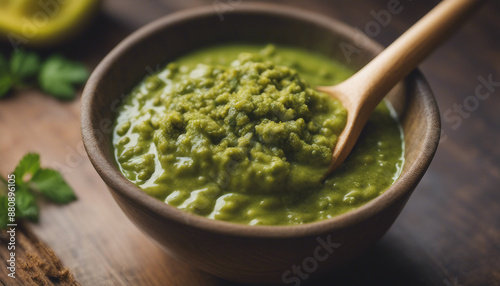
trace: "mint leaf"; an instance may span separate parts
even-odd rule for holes
[[[62,204],[70,202],[76,200],[76,197],[72,189],[66,182],[63,178],[61,174],[55,170],[51,169],[41,169],[30,179],[30,186],[44,195],[45,197],[54,202]]]
[[[39,211],[38,205],[37,205],[35,196],[28,190],[23,188],[18,187],[16,191],[16,219],[22,218],[26,218],[34,222],[38,221]]]
[[[0,54],[0,98],[4,96],[9,92],[13,85],[11,77],[9,73],[9,68],[7,62],[4,57]]]
[[[0,196],[0,229],[3,229],[7,227],[8,221],[8,197],[4,195]]]
[[[74,86],[85,83],[89,76],[89,74],[85,66],[77,62],[68,60],[59,55],[54,55],[47,59],[42,66],[38,79],[40,85],[43,91],[56,97],[62,99],[72,99],[75,95],[75,90]]]
[[[16,49],[13,53],[10,60],[10,70],[13,81],[17,84],[21,85],[31,78],[35,76],[38,72],[40,68],[40,61],[39,56],[35,53],[31,52],[27,52],[20,49]]]
[[[39,154],[35,153],[28,153],[22,158],[16,167],[13,174],[15,175],[16,184],[20,186],[24,185],[24,178],[27,174],[33,176],[40,168],[40,158]]]

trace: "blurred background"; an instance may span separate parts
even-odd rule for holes
[[[310,284],[319,285],[500,285],[500,113],[500,0],[490,0],[453,36],[419,66],[435,94],[442,116],[442,139],[434,160],[397,222],[376,247],[350,266]],[[73,101],[61,101],[44,95],[36,89],[27,88],[0,99],[0,173],[8,174],[27,151],[41,152],[43,164],[59,169],[74,188],[79,198],[76,203],[60,208],[44,203],[39,224],[33,225],[34,232],[51,247],[82,285],[233,285],[203,273],[171,258],[149,240],[125,218],[110,196],[85,155],[80,136],[79,113],[80,91]],[[125,37],[138,28],[158,18],[183,9],[209,5],[223,14],[246,0],[104,0],[97,9],[91,5],[82,8],[81,22],[88,22],[86,27],[76,26],[62,35],[28,48],[46,56],[55,52],[81,62],[91,71],[108,52]],[[281,3],[333,17],[363,31],[392,0],[283,0],[266,2]],[[369,35],[384,46],[389,44],[439,2],[434,0],[418,1],[400,0],[401,12],[391,17],[387,24]],[[476,90],[480,84],[491,93],[488,98],[477,100]],[[12,41],[0,42],[0,52],[7,56],[12,50]],[[0,0],[0,13],[3,8],[8,0]]]

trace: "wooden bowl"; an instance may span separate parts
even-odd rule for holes
[[[296,226],[251,226],[213,220],[181,211],[149,196],[125,178],[116,167],[111,142],[113,124],[117,109],[125,95],[151,71],[188,52],[208,45],[226,42],[273,43],[300,47],[319,52],[357,69],[367,63],[381,50],[381,46],[369,38],[356,33],[354,29],[332,19],[313,13],[278,5],[241,3],[232,10],[219,14],[212,6],[185,11],[165,17],[148,25],[129,36],[107,55],[94,71],[85,88],[82,101],[82,136],[89,158],[117,202],[129,219],[173,256],[212,274],[234,281],[251,283],[268,282],[293,283],[350,261],[381,238],[393,223],[426,170],[437,148],[440,132],[439,113],[431,91],[421,73],[415,70],[406,80],[406,86],[393,91],[390,99],[398,108],[405,135],[405,165],[401,176],[386,192],[358,209],[328,220]],[[356,47],[349,60],[344,54],[342,47]]]

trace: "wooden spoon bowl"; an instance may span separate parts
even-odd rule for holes
[[[344,162],[353,148],[364,126],[375,108],[391,89],[405,77],[455,30],[459,28],[465,21],[466,16],[470,15],[486,0],[447,0],[441,2],[373,60],[348,79],[343,82],[333,86],[317,87],[322,91],[339,100],[347,110],[348,114],[346,126],[340,135],[337,143],[333,150],[332,161],[324,178],[328,176]]]
[[[116,166],[112,149],[112,123],[116,117],[117,107],[131,88],[143,79],[147,72],[192,50],[216,43],[230,42],[271,43],[295,46],[315,51],[336,59],[357,70],[374,58],[383,48],[369,38],[358,35],[354,29],[332,19],[313,13],[278,5],[241,3],[234,10],[225,12],[222,20],[212,6],[185,11],[160,19],[132,34],[107,55],[93,73],[84,90],[82,101],[82,132],[84,144],[91,162],[128,218],[173,256],[212,274],[234,281],[251,283],[264,282],[287,282],[292,265],[300,265],[316,258],[317,266],[306,275],[320,274],[333,267],[347,263],[378,241],[394,222],[429,165],[438,145],[440,130],[440,121],[437,107],[429,87],[420,72],[414,71],[391,94],[389,101],[398,109],[405,134],[405,165],[399,179],[383,194],[361,207],[348,213],[327,220],[296,226],[251,226],[213,220],[184,212],[149,196],[123,176]],[[353,54],[349,62],[338,46],[342,43],[355,46],[360,50],[360,54]],[[356,46],[361,37],[364,46]],[[333,249],[329,242],[339,246]],[[320,254],[314,251],[319,248]]]

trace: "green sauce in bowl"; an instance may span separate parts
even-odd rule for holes
[[[225,45],[203,49],[179,58],[154,75],[150,75],[132,91],[120,108],[113,135],[116,158],[122,174],[150,195],[182,210],[215,219],[255,225],[281,225],[300,224],[329,218],[355,208],[374,198],[387,189],[399,175],[403,164],[403,148],[402,131],[396,118],[385,103],[379,105],[370,119],[350,157],[339,169],[322,184],[320,179],[329,166],[333,148],[346,123],[347,112],[339,102],[313,89],[318,85],[333,85],[349,77],[353,71],[324,56],[295,48],[251,45]]]

